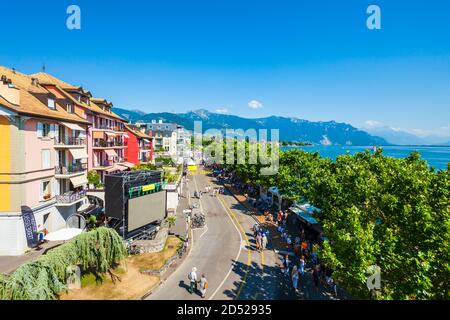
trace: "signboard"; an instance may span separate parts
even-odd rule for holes
[[[27,206],[21,206],[22,218],[24,223],[26,239],[27,239],[27,243],[29,247],[33,247],[38,244],[37,232],[37,228],[35,219],[33,211]]]

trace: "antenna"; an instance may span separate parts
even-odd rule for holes
[[[42,67],[42,72],[46,73],[44,72],[46,72],[46,67],[45,62]]]

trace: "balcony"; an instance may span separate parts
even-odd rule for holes
[[[75,165],[70,165],[66,166],[62,165],[58,166],[55,167],[55,177],[65,179],[63,178],[68,178],[84,173],[87,169],[87,164],[73,164]]]
[[[99,161],[94,163],[94,168],[96,169],[107,168],[113,166],[114,162],[112,161]]]
[[[86,145],[86,139],[84,138],[63,137],[58,137],[60,138],[55,138],[55,147],[58,148],[84,148]]]
[[[125,129],[117,126],[103,125],[94,125],[96,126],[91,129],[94,130],[99,130],[112,131],[121,132],[125,132]]]
[[[94,140],[93,144],[93,148],[117,148],[128,147],[122,142],[114,141],[98,140]]]
[[[78,192],[74,191],[70,191],[61,195],[57,195],[56,198],[56,206],[70,206],[77,203],[82,201],[86,195],[86,190],[83,190]]]
[[[150,157],[144,157],[146,156],[142,157],[141,156],[140,162],[142,163],[146,163],[151,162],[151,161]]]

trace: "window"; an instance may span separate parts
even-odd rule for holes
[[[50,98],[49,96],[48,101],[48,107],[51,109],[55,109],[55,102],[54,98]]]
[[[73,104],[69,103],[68,104],[67,102],[66,107],[67,112],[71,113],[75,113],[74,112]]]
[[[37,125],[37,136],[42,138],[42,137],[46,138],[51,136],[50,135],[52,132],[52,126],[51,124],[38,122]],[[54,125],[53,126],[54,128]]]
[[[47,181],[41,181],[40,194],[40,201],[49,200],[51,197],[51,185],[50,180],[45,180]]]
[[[48,169],[51,167],[50,154],[50,150],[48,149],[44,149],[42,150],[41,151],[41,159],[42,169]]]

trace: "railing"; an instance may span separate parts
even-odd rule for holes
[[[100,161],[102,162],[98,162],[94,163],[94,167],[108,167],[113,165],[113,161]]]
[[[109,141],[101,140],[94,140],[93,147],[121,147],[126,145],[122,142]]]
[[[69,204],[79,200],[86,196],[86,190],[83,190],[78,192],[72,191],[68,192],[62,195],[57,195],[56,198],[57,203],[65,204]]]
[[[117,126],[101,125],[95,125],[93,129],[109,130],[114,131],[123,132],[126,130],[123,128],[121,128]]]
[[[55,144],[58,145],[74,145],[79,146],[86,145],[86,139],[84,138],[65,137],[64,137],[58,137],[60,138],[55,138]]]
[[[71,174],[80,173],[86,170],[87,169],[87,165],[85,164],[76,164],[74,165],[70,165],[66,166],[62,165],[58,166],[55,167],[55,174]]]

